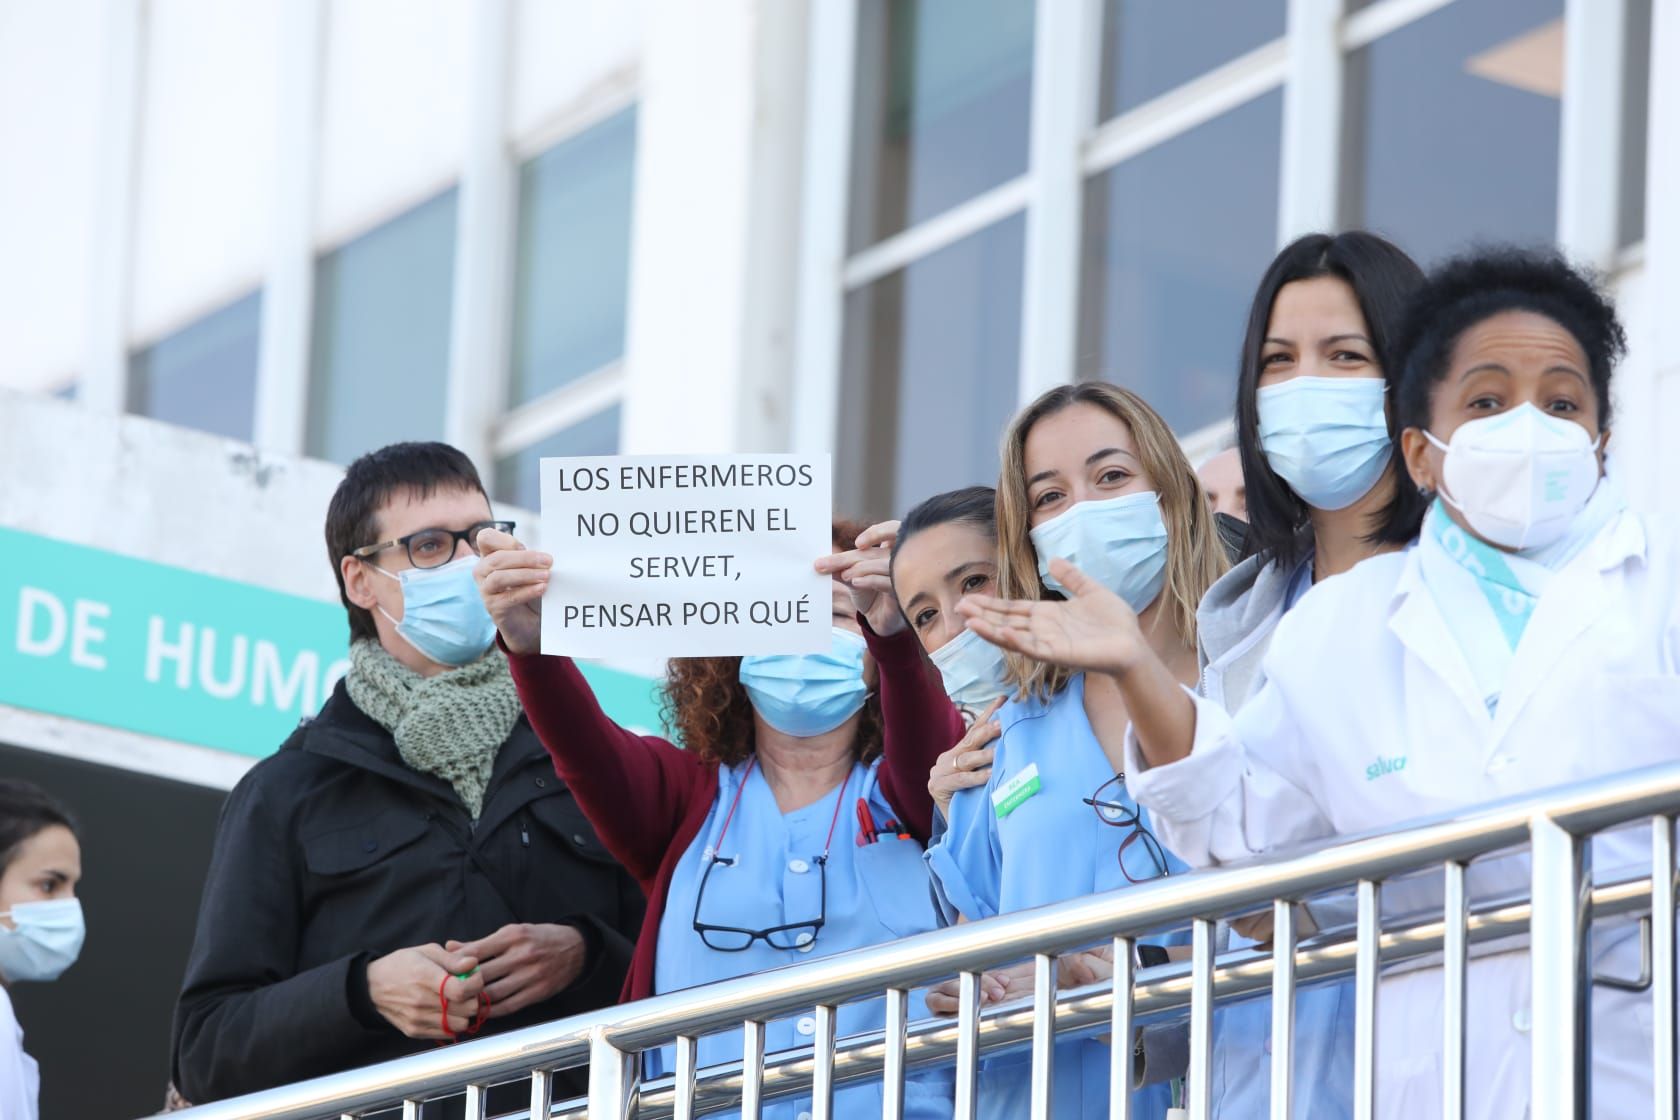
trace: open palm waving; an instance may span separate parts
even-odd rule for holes
[[[1068,591],[1070,597],[1062,601],[1006,600],[974,593],[961,599],[956,608],[971,629],[992,644],[1042,662],[1070,668],[1119,675],[1132,668],[1147,651],[1135,612],[1122,598],[1088,577],[1065,560],[1055,559],[1050,562],[1051,573]]]

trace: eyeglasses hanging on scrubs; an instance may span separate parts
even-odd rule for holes
[[[1146,609],[1158,596],[1165,582],[1168,536],[1155,491],[1144,491],[1110,499],[1082,501],[1030,530],[1030,538],[1035,549],[1040,575],[1047,587],[1065,595],[1067,590],[1049,574],[1049,561],[1057,557],[1067,560],[1090,578],[1124,598],[1136,612]]]
[[[819,914],[815,919],[759,929],[718,925],[701,922],[700,917],[705,891],[713,869],[718,863],[731,868],[738,858],[719,855],[716,850],[721,846],[756,763],[756,758],[751,761],[736,792],[716,843],[703,857],[706,863],[697,895],[692,926],[707,947],[719,952],[742,952],[759,940],[778,950],[801,950],[812,946],[826,922],[826,868],[834,834],[849,781],[843,782],[836,794],[836,805],[823,852],[810,860],[818,867],[820,879],[820,899]]]
[[[1099,787],[1092,797],[1082,799],[1084,803],[1092,806],[1098,817],[1104,824],[1128,830],[1119,847],[1117,856],[1122,873],[1130,883],[1139,883],[1168,874],[1169,868],[1164,850],[1148,828],[1142,822],[1140,810],[1136,806],[1104,796],[1111,787],[1124,788],[1124,773],[1116,775]],[[1140,878],[1132,874],[1126,864],[1126,852],[1135,844],[1143,850],[1156,869],[1153,873]]]

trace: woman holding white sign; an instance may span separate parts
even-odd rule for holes
[[[1074,556],[1100,573],[1105,585],[1137,605],[1152,647],[1182,681],[1195,682],[1195,607],[1226,564],[1200,481],[1165,423],[1136,393],[1090,381],[1049,390],[1017,416],[1005,438],[998,502],[997,584],[1005,598],[1045,599],[1061,590],[1045,573],[1050,559]],[[951,799],[949,832],[927,852],[937,886],[954,910],[972,920],[1129,886],[1182,868],[1163,851],[1127,792],[1113,729],[1126,726],[1126,707],[1114,683],[1010,655],[1011,684],[1021,695],[1001,708],[992,773],[985,786],[960,791]],[[1107,1042],[1092,1038],[1063,1042],[1057,1047],[1055,1097],[1058,1114],[1088,1116],[1107,1108],[1110,1049]],[[982,1064],[982,1118],[1028,1115],[1027,1056],[1005,1055]],[[1152,1086],[1134,1097],[1138,1116],[1161,1117],[1171,1102],[1165,1086]],[[998,972],[1007,999],[1017,995],[1018,970]],[[940,992],[929,1003],[945,1009],[950,993]]]
[[[843,583],[834,582],[832,650],[824,654],[672,659],[665,687],[667,714],[687,748],[622,729],[605,716],[571,658],[540,656],[540,608],[553,558],[524,548],[507,533],[484,532],[477,576],[486,605],[496,621],[527,713],[575,796],[611,851],[642,884],[649,912],[633,960],[624,996],[634,999],[752,973],[934,929],[940,925],[921,860],[932,810],[924,781],[936,754],[963,733],[959,716],[921,660],[921,650],[907,629],[883,637],[872,623],[897,607],[889,598],[864,618]],[[950,1078],[923,1074],[909,1079],[905,1115],[923,1119],[950,1115]],[[883,1028],[885,1004],[877,1000],[841,1006],[836,1031],[844,1036]],[[768,1023],[765,1044],[771,1050],[810,1044],[816,1023],[806,1016]],[[862,1083],[835,1092],[838,1116],[879,1113],[881,1087]],[[740,1059],[741,1035],[732,1032],[700,1040],[702,1065]],[[793,1099],[765,1108],[765,1116],[790,1120],[810,1103]],[[861,527],[835,522],[835,548],[854,543]],[[669,1053],[649,1058],[668,1073]]]

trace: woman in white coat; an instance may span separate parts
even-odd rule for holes
[[[974,596],[958,608],[983,637],[1030,656],[1115,677],[1133,719],[1124,750],[1133,793],[1155,816],[1165,842],[1192,864],[1223,862],[1675,758],[1680,722],[1680,532],[1670,523],[1629,512],[1602,467],[1609,432],[1611,371],[1624,343],[1613,309],[1591,283],[1556,257],[1491,250],[1451,262],[1435,273],[1415,301],[1400,349],[1403,375],[1396,405],[1409,477],[1433,502],[1415,547],[1370,559],[1317,589],[1280,622],[1264,663],[1264,686],[1235,716],[1184,689],[1149,652],[1127,605],[1075,572],[1057,576],[1076,592],[1066,603],[1014,603]],[[1522,1117],[1531,1102],[1528,956],[1521,948],[1478,958],[1469,969],[1468,1116]],[[1431,968],[1383,978],[1376,1073],[1381,1116],[1433,1115],[1441,1101],[1440,975]],[[1593,997],[1593,1115],[1630,1116],[1650,1107],[1652,1028],[1649,996],[1597,985]],[[1595,930],[1596,973],[1627,978],[1639,969],[1637,934]],[[1594,847],[1601,876],[1647,851],[1630,836]],[[1507,860],[1472,876],[1472,893],[1524,885]]]
[[[81,875],[80,847],[69,812],[32,783],[0,779],[0,1118],[7,1120],[35,1120],[39,1115],[39,1076],[37,1064],[23,1048],[23,1031],[15,1016],[8,989],[17,982],[54,980],[77,959],[84,935],[81,907],[74,894]]]

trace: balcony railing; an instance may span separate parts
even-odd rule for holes
[[[1619,774],[1254,863],[1185,875],[921,935],[762,974],[746,976],[180,1112],[183,1120],[348,1120],[398,1108],[412,1120],[427,1099],[464,1095],[466,1120],[484,1120],[488,1086],[528,1081],[532,1116],[687,1119],[726,1107],[752,1118],[767,1100],[810,1096],[813,1120],[832,1120],[835,1087],[866,1079],[882,1083],[887,1120],[901,1118],[907,1070],[954,1061],[957,1120],[974,1120],[979,1059],[1002,1048],[1030,1045],[1033,1116],[1054,1117],[1052,1063],[1057,1036],[1105,1028],[1111,1039],[1130,1040],[1138,1026],[1188,1016],[1191,1045],[1186,1097],[1193,1120],[1209,1117],[1214,1008],[1269,993],[1272,997],[1271,1117],[1291,1117],[1294,995],[1297,984],[1352,973],[1355,993],[1354,1085],[1356,1117],[1371,1118],[1376,1108],[1375,1034],[1379,971],[1424,958],[1443,971],[1443,1118],[1463,1116],[1467,963],[1476,944],[1527,934],[1532,972],[1532,1116],[1537,1120],[1586,1116],[1590,1064],[1591,922],[1610,918],[1641,921],[1645,984],[1653,1001],[1653,1117],[1675,1119],[1675,814],[1680,811],[1680,764]],[[1644,822],[1650,862],[1611,882],[1591,874],[1592,838]],[[1113,982],[1064,991],[1055,985],[1057,955],[1099,944],[1113,947]],[[1026,959],[1034,965],[1034,997],[981,1010],[979,974]],[[1214,954],[1216,921],[1271,909],[1271,949]],[[1187,925],[1191,932],[1191,960],[1142,970],[1132,965],[1137,938]],[[1339,893],[1354,905],[1352,928],[1299,937],[1298,901]],[[909,1021],[909,992],[958,976],[961,1009],[954,1019]],[[1518,869],[1529,888],[1504,897],[1472,897],[1467,868],[1484,856]],[[885,996],[886,1030],[837,1039],[836,1008],[846,1002]],[[813,1014],[814,1043],[802,1049],[765,1054],[765,1024],[782,1016]],[[1381,905],[1384,883],[1439,875],[1428,910],[1399,914]],[[695,1059],[700,1036],[738,1028],[744,1031],[743,1060],[701,1068]],[[1113,1045],[1110,1117],[1130,1118],[1131,1045]],[[588,1099],[550,1106],[553,1072],[587,1068]],[[643,1051],[673,1046],[676,1075],[650,1081],[640,1078]]]

